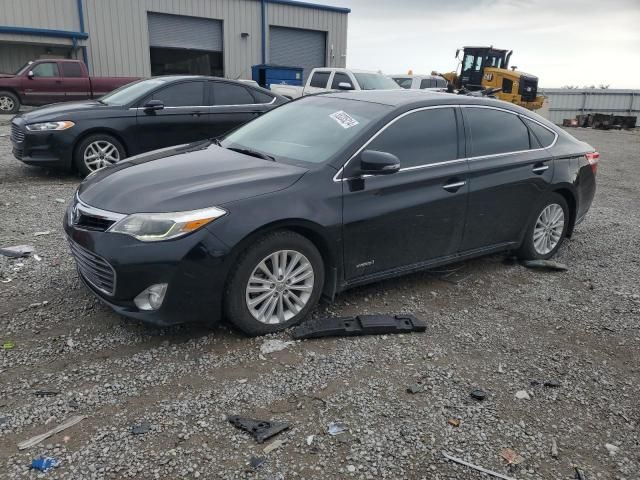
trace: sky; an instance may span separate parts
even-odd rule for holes
[[[350,8],[348,31],[347,67],[380,70],[387,74],[406,73],[410,68],[414,73],[447,72],[457,68],[456,49],[466,45],[492,45],[497,48],[513,50],[510,65],[539,77],[539,87],[608,85],[612,88],[640,88],[640,0],[362,0],[322,0],[324,4]]]

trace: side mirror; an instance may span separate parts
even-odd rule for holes
[[[372,150],[364,150],[360,156],[360,169],[362,174],[378,175],[382,175],[395,173],[400,170],[400,160],[394,155],[390,153]]]
[[[34,73],[31,69],[29,72],[28,70],[27,76],[29,79],[33,79],[34,77]]]
[[[338,84],[338,88],[341,90],[354,90],[354,88],[352,84],[348,82],[341,82]]]
[[[155,111],[164,109],[164,103],[160,100],[150,100],[143,106],[144,110],[149,112],[151,111]]]

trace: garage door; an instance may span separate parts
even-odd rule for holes
[[[272,26],[269,31],[270,35],[269,60],[269,64],[298,67],[303,67],[305,80],[310,72],[313,68],[326,66],[326,32],[310,30],[298,29]]]
[[[157,47],[191,49],[206,51],[222,51],[223,47],[222,36],[222,21],[204,18],[154,13],[148,12],[149,39],[151,47]]]

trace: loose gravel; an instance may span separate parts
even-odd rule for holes
[[[0,344],[13,341],[14,348],[0,350],[0,478],[118,479],[122,478],[389,479],[477,479],[489,477],[446,460],[441,451],[517,479],[573,479],[575,464],[591,479],[640,479],[640,263],[640,133],[571,129],[571,133],[595,146],[601,153],[597,196],[589,214],[556,258],[570,267],[568,272],[530,271],[500,254],[347,291],[333,305],[319,305],[314,316],[412,312],[428,321],[427,333],[297,341],[273,353],[260,352],[266,340],[290,341],[287,333],[251,340],[223,325],[214,330],[192,325],[159,330],[121,318],[99,303],[79,282],[60,226],[64,210],[79,181],[74,175],[23,166],[11,156],[7,124],[0,126],[0,246],[32,244],[39,258],[0,259]],[[292,427],[261,445],[225,420],[227,414],[289,422]],[[46,431],[78,414],[88,418],[32,448],[19,451],[16,444]],[[43,474],[29,468],[32,458],[54,456],[62,465]],[[501,453],[509,448],[522,457],[517,465],[508,465]],[[332,422],[344,425],[345,432],[331,436],[327,429]],[[476,388],[485,391],[484,401],[469,396]],[[284,442],[268,453],[262,450],[273,441]],[[41,389],[53,395],[35,395]]]

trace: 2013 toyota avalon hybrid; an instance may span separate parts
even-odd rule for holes
[[[194,144],[141,155],[93,174],[81,184],[63,222],[81,278],[96,295],[122,314],[160,325],[196,320],[215,322],[224,317],[248,334],[254,335],[281,330],[303,320],[323,294],[330,298],[349,287],[497,251],[514,251],[523,258],[546,259],[555,254],[564,239],[585,216],[594,196],[598,155],[594,149],[528,110],[495,100],[406,90],[333,93],[307,97],[280,107],[238,129],[219,142]]]

